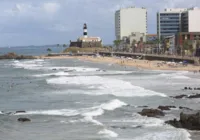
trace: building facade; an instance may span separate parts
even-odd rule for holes
[[[162,12],[158,12],[157,15],[157,31],[158,37],[159,39],[176,34],[177,33],[181,30],[181,15],[183,11],[188,10],[186,9],[178,8],[176,9],[166,9]]]
[[[158,38],[161,39],[161,37],[165,37],[173,35],[175,35],[179,32],[200,32],[200,18],[196,18],[200,15],[200,9],[195,7],[191,8],[175,8],[169,9],[171,8],[166,9],[162,12],[158,12],[157,15],[157,30]]]
[[[182,25],[181,32],[200,32],[200,18],[198,18],[200,14],[200,8],[194,7],[195,8],[190,8],[183,12],[182,11],[181,18],[181,23]]]
[[[147,33],[147,10],[144,8],[128,7],[130,8],[124,8],[119,10],[115,12],[115,35],[117,40],[121,40],[125,37],[126,37],[130,36],[133,32],[138,32],[146,35]]]

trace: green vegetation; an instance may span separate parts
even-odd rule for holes
[[[73,53],[84,52],[94,52],[105,51],[109,51],[110,50],[109,47],[98,47],[94,48],[96,47],[92,48],[91,47],[87,48],[89,47],[85,48],[87,47],[82,48],[76,47],[70,47],[66,49],[62,52],[66,53],[70,53],[69,52]]]
[[[119,50],[119,45],[120,45],[122,41],[120,40],[114,40],[113,42],[116,48],[116,50]]]
[[[48,54],[49,53],[52,51],[49,47],[47,50]]]

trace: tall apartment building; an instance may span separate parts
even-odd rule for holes
[[[199,14],[200,16],[200,9],[196,8],[170,8],[166,9],[165,8],[164,12],[158,12],[157,15],[157,33],[159,38],[174,35],[178,33],[179,32],[200,32],[200,20],[198,17]]]
[[[123,8],[115,12],[115,33],[116,39],[121,40],[125,37],[128,37],[133,34],[131,33],[136,33],[147,34],[147,10],[144,8],[128,7],[130,8]]]
[[[182,11],[181,17],[181,21],[182,23],[181,28],[181,32],[200,32],[200,17],[199,19],[200,13],[200,8],[193,7],[195,8],[190,8],[183,12]]]

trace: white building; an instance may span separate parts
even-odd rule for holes
[[[182,18],[181,16],[182,24],[181,32],[200,32],[200,8],[199,8],[193,7],[195,8],[190,8],[183,12],[182,13]]]
[[[131,35],[134,32],[144,33],[146,36],[147,32],[147,10],[144,8],[128,7],[130,8],[123,8],[115,12],[115,35],[117,40],[121,40],[125,37],[127,37]]]

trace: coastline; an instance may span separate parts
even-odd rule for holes
[[[182,64],[178,64],[175,66],[165,63],[162,61],[151,61],[147,60],[131,59],[111,57],[102,57],[84,56],[39,56],[36,58],[45,59],[77,59],[81,60],[94,62],[101,63],[106,63],[117,64],[123,66],[131,66],[142,69],[155,70],[165,70],[182,71],[199,72],[200,70],[200,66],[195,66],[191,64],[186,65],[188,66],[183,66]]]

